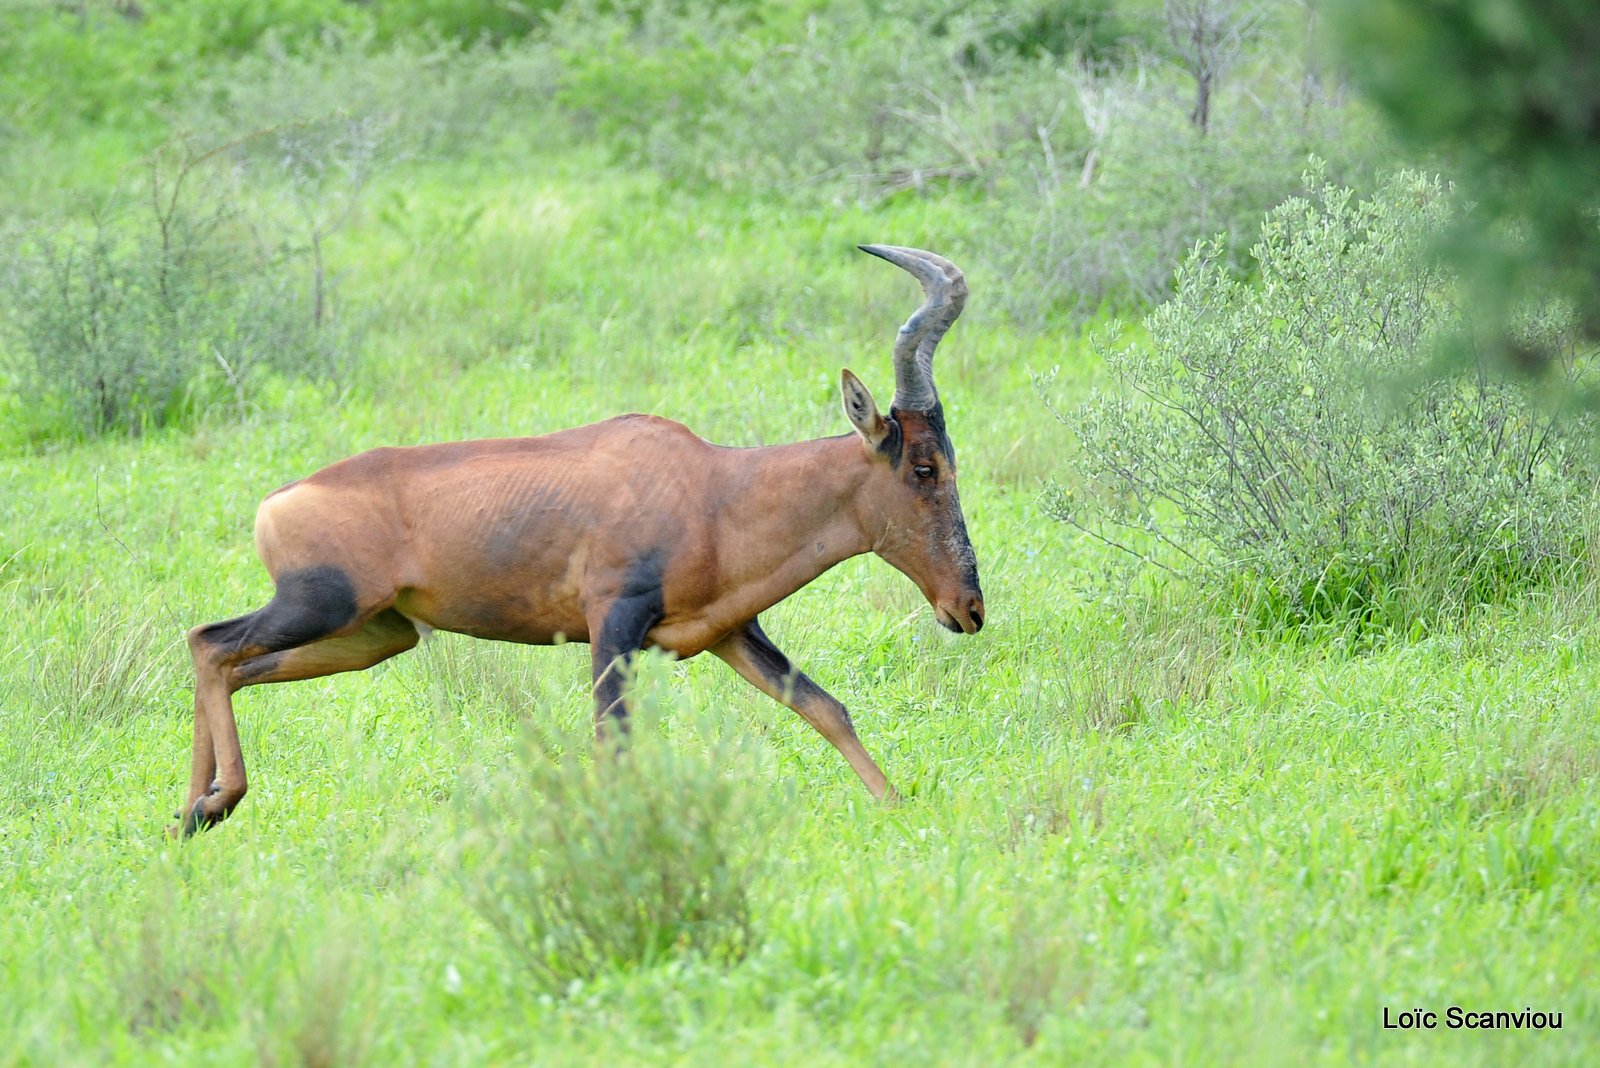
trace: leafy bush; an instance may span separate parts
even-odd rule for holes
[[[703,158],[718,116],[738,106],[738,83],[758,47],[757,38],[742,33],[746,14],[734,6],[702,7],[663,0],[622,7],[594,0],[575,0],[550,19],[546,36],[523,47],[524,55],[547,51],[556,58],[560,73],[552,98],[561,122],[587,140],[598,140],[620,157],[656,168],[670,178],[698,182],[718,171],[716,148]]]
[[[308,146],[335,171],[436,155],[459,156],[548,111],[548,99],[554,89],[557,58],[537,45],[496,50],[484,45],[465,47],[439,42],[401,42],[380,46],[368,34],[331,38],[318,49],[297,55],[273,41],[196,81],[196,91],[177,108],[182,127],[217,142],[231,141],[247,130],[261,133],[241,141],[229,157],[247,163],[255,177],[283,177],[276,170],[302,170]]]
[[[154,158],[141,206],[90,210],[88,221],[35,228],[19,238],[20,250],[0,282],[0,302],[6,310],[10,375],[38,434],[52,436],[140,430],[183,422],[215,406],[248,407],[261,374],[267,370],[326,380],[339,369],[349,337],[338,329],[318,327],[312,305],[323,298],[319,281],[297,273],[295,250],[266,245],[225,194],[202,206],[190,193],[211,174],[198,173],[208,160],[181,144]]]
[[[712,5],[674,0],[544,0],[494,14],[483,5],[422,5],[407,14],[299,0],[281,30],[258,28],[256,0],[231,0],[216,31],[200,28],[191,2],[137,24],[100,18],[76,36],[59,24],[35,32],[41,48],[55,39],[75,58],[140,48],[168,58],[101,64],[161,82],[165,66],[194,67],[184,56],[212,56],[212,78],[185,77],[179,92],[145,86],[135,93],[100,73],[109,107],[158,107],[225,141],[246,129],[280,131],[243,147],[249,153],[276,151],[280,142],[357,128],[381,129],[387,155],[493,151],[514,130],[515,142],[595,144],[676,184],[866,200],[953,193],[966,201],[970,230],[984,235],[973,265],[1005,277],[1008,311],[1034,324],[1103,305],[1158,299],[1169,292],[1173,268],[1197,238],[1244,227],[1293,192],[1308,151],[1330,160],[1333,174],[1353,181],[1363,133],[1338,94],[1315,87],[1315,71],[1281,55],[1310,47],[1298,8],[1282,2],[1237,43],[1228,77],[1208,86],[1213,105],[1205,135],[1191,125],[1193,79],[1173,64],[1167,32],[1151,11],[1138,16],[1112,0],[1026,0],[1017,4],[834,0],[799,6],[768,0]]]
[[[594,756],[593,734],[586,728],[564,732],[529,727],[526,747],[514,768],[477,802],[473,840],[488,849],[469,884],[469,899],[504,938],[509,951],[540,982],[554,991],[613,969],[653,964],[686,951],[725,961],[740,959],[754,940],[749,894],[758,869],[764,820],[749,766],[749,754],[737,738],[690,739],[676,745],[664,735],[654,693],[639,687],[639,712],[627,750]]]
[[[1462,218],[1442,246],[1471,286],[1475,314],[1471,326],[1479,344],[1524,370],[1561,370],[1560,349],[1542,349],[1515,328],[1527,304],[1560,293],[1575,306],[1580,329],[1591,344],[1600,342],[1600,228],[1596,224],[1600,203],[1593,178],[1600,164],[1600,78],[1594,56],[1600,45],[1600,9],[1582,1],[1468,0],[1443,6],[1424,0],[1337,0],[1327,6],[1333,35],[1352,76],[1412,150],[1447,153],[1459,183],[1480,209]]]
[[[978,27],[977,39],[969,48],[969,59],[975,61],[985,53],[1038,58],[1107,60],[1130,47],[1153,48],[1159,41],[1158,27],[1152,22],[1113,0],[1022,0],[1001,5],[961,3],[935,21],[936,32],[947,33],[950,23],[963,21],[960,16]]]
[[[1297,192],[1309,154],[1321,156],[1335,180],[1366,186],[1372,149],[1366,116],[1338,100],[1314,95],[1303,99],[1281,75],[1269,73],[1217,89],[1208,130],[1197,130],[1174,86],[1154,81],[1143,68],[1070,67],[1059,70],[1060,94],[1078,117],[1059,122],[1048,146],[1009,161],[989,209],[996,272],[1012,280],[1001,296],[1016,319],[1040,325],[1060,311],[1084,316],[1105,305],[1152,304],[1171,293],[1174,271],[1197,241],[1219,232],[1230,237],[1214,244],[1223,264],[1240,275],[1249,270],[1247,237],[1263,214]]]
[[[551,22],[548,37],[520,46],[526,55],[548,48],[561,57],[554,99],[560,118],[677,183],[873,200],[975,189],[966,212],[991,262],[980,265],[1011,280],[1002,297],[1016,318],[1037,324],[1059,312],[1088,313],[1108,300],[1126,303],[1158,300],[1170,291],[1173,270],[1196,240],[1218,231],[1243,231],[1296,190],[1309,152],[1318,153],[1341,180],[1358,181],[1372,152],[1364,115],[1294,65],[1259,61],[1259,53],[1288,45],[1305,28],[1277,19],[1271,40],[1241,42],[1234,74],[1210,87],[1211,119],[1202,131],[1191,120],[1193,90],[1150,37],[1120,31],[1109,40],[1106,4],[1037,2],[1015,7],[833,4],[815,18],[774,11],[704,11],[665,2],[645,3],[627,13],[573,0]],[[1229,248],[1230,263],[1243,267],[1244,248]]]
[[[17,125],[43,131],[70,121],[140,127],[192,93],[194,70],[251,51],[267,39],[297,52],[315,50],[329,34],[357,32],[370,22],[364,6],[337,0],[170,0],[142,5],[128,0],[81,0],[72,4],[42,2],[0,5],[0,123],[9,117]]]
[[[550,21],[548,36],[525,50],[548,47],[561,57],[562,76],[555,100],[566,120],[587,126],[621,153],[678,182],[764,189],[810,186],[829,198],[847,193],[867,198],[987,180],[1016,143],[1035,144],[1037,127],[1058,110],[1057,58],[1048,49],[1074,31],[1053,21],[1070,17],[1039,3],[1013,14],[990,9],[937,11],[918,4],[830,4],[820,11],[785,10],[777,5],[704,8],[670,2],[643,3],[625,10],[574,0]]]
[[[1088,500],[1058,486],[1048,501],[1052,513],[1162,566],[1253,589],[1264,620],[1295,625],[1324,621],[1391,627],[1504,596],[1559,573],[1579,558],[1598,474],[1582,422],[1561,420],[1524,389],[1482,373],[1429,377],[1433,340],[1460,320],[1451,276],[1424,261],[1422,247],[1451,219],[1452,199],[1438,180],[1403,172],[1365,201],[1312,173],[1304,193],[1269,214],[1252,251],[1260,281],[1241,282],[1224,267],[1219,241],[1200,243],[1178,275],[1177,295],[1146,318],[1149,344],[1101,342],[1115,390],[1100,393],[1071,417],[1085,451]],[[1570,319],[1556,308],[1523,328],[1554,338],[1570,335]],[[1577,378],[1590,362],[1568,347],[1566,367]]]

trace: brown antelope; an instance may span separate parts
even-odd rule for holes
[[[985,620],[976,562],[957,494],[955,460],[932,375],[933,351],[962,310],[967,291],[961,271],[942,257],[906,247],[861,246],[919,279],[927,299],[900,329],[894,345],[896,388],[887,419],[854,373],[842,371],[842,405],[855,433],[775,447],[734,448],[711,445],[675,421],[635,414],[542,436],[376,449],[331,465],[266,497],[256,516],[254,546],[276,586],[271,602],[256,612],[188,632],[196,679],[192,774],[178,832],[190,835],[227,817],[246,794],[246,774],[230,695],[242,688],[364,669],[412,648],[431,628],[526,644],[591,643],[597,731],[611,718],[626,729],[627,699],[617,666],[633,653],[654,646],[685,659],[708,649],[761,691],[797,712],[840,751],[876,798],[893,791],[857,737],[845,707],[792,665],[760,628],[758,615],[841,561],[871,550],[911,578],[949,631],[975,633]]]

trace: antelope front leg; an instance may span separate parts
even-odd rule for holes
[[[647,557],[631,566],[619,593],[604,604],[603,610],[595,613],[590,620],[596,738],[604,742],[608,723],[613,724],[621,736],[627,735],[629,711],[624,691],[624,673],[627,659],[642,650],[648,633],[662,619],[664,598],[659,568],[654,557]]]
[[[898,796],[884,774],[861,744],[845,706],[793,666],[766,636],[757,621],[753,620],[742,629],[725,638],[710,650],[759,690],[798,713],[843,755],[874,797],[880,800],[895,801]]]

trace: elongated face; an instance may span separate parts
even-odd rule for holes
[[[874,552],[913,580],[933,607],[939,623],[954,632],[972,634],[982,628],[985,616],[975,553],[970,541],[957,490],[954,451],[945,429],[942,406],[935,400],[929,411],[894,411],[884,420],[870,394],[853,373],[842,372],[841,393],[844,411],[860,438],[870,470],[858,500],[859,519],[872,538]]]
[[[890,412],[891,431],[882,449],[884,470],[879,474],[882,534],[875,548],[877,554],[913,580],[933,607],[939,623],[953,632],[972,634],[983,628],[984,606],[975,552],[971,543],[959,499],[954,451],[943,424],[942,407],[937,404],[929,412]]]

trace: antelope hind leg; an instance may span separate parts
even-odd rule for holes
[[[339,567],[319,566],[280,574],[274,599],[255,613],[192,629],[188,637],[196,678],[196,725],[189,790],[182,823],[169,832],[189,836],[227,817],[247,792],[246,772],[230,695],[238,689],[255,683],[308,677],[364,667],[385,657],[373,655],[375,646],[402,651],[397,645],[403,633],[377,603],[363,613],[350,577]],[[329,639],[353,638],[381,614],[383,619],[370,640],[360,640],[291,659],[282,654]],[[400,617],[411,632],[411,644],[415,644],[416,630]]]

